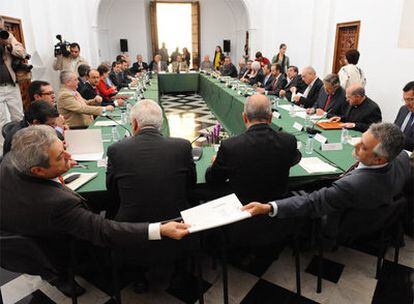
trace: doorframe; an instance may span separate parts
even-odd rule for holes
[[[21,35],[21,42],[23,46],[24,47],[25,47],[25,43],[23,30],[22,23],[21,19],[16,18],[8,16],[2,15],[1,16],[6,24],[6,22],[17,24],[19,27]]]
[[[357,28],[357,35],[355,43],[355,49],[358,49],[359,38],[359,34],[361,22],[360,20],[356,21],[346,22],[341,23],[337,23],[336,27],[335,42],[334,52],[332,69],[332,73],[335,73],[335,66],[337,59],[338,44],[339,34],[340,29],[345,27],[356,26]]]

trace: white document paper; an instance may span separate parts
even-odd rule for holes
[[[300,123],[296,122],[293,124],[293,128],[299,131],[302,131],[303,129],[303,127]]]
[[[306,111],[296,111],[295,114],[296,117],[301,117],[299,118],[305,119],[307,114]],[[322,118],[324,117],[319,115],[314,114],[310,116],[310,120],[315,121]]]
[[[67,151],[71,154],[73,159],[77,161],[96,161],[102,159],[104,154],[104,150],[102,140],[101,129],[86,129],[84,130],[69,130],[65,132],[65,139],[67,146]]]
[[[118,124],[121,124],[123,123],[119,120],[115,120],[117,121],[115,122],[113,121],[108,120],[106,121],[96,121],[94,125],[97,126],[102,127],[117,126]],[[119,122],[118,123],[117,125],[117,123],[116,122]]]
[[[235,194],[231,194],[193,208],[188,209],[181,212],[181,215],[185,223],[192,225],[189,229],[190,233],[201,231],[221,226],[229,224],[249,218],[251,215],[249,212],[240,210],[242,206],[241,202],[238,199]]]
[[[293,107],[295,112],[306,112],[306,109],[295,105]],[[280,108],[285,110],[287,111],[291,111],[292,105],[286,104],[288,105],[281,105],[279,106]]]
[[[338,169],[323,161],[317,157],[308,157],[306,158],[302,158],[299,164],[304,170],[311,174],[314,173],[334,172]]]
[[[71,172],[73,173],[66,174],[63,178],[65,179],[76,174],[80,174],[80,177],[70,183],[66,184],[66,186],[74,191],[76,190],[94,178],[99,174],[96,172],[92,173],[78,172]]]

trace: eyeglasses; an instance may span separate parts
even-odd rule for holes
[[[55,92],[51,91],[53,92],[48,92],[40,93],[40,95],[55,95]]]

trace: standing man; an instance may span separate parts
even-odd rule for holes
[[[7,123],[11,121],[20,121],[23,117],[23,111],[22,100],[19,86],[16,82],[16,75],[11,66],[12,60],[12,56],[23,58],[26,54],[26,53],[21,43],[17,41],[13,34],[5,30],[4,19],[0,16],[0,30],[2,34],[0,37],[0,130]],[[0,131],[0,149],[3,145],[4,139]]]
[[[80,55],[80,47],[78,43],[75,42],[70,44],[70,53],[69,57],[65,57],[62,55],[57,55],[57,56],[53,64],[53,66],[54,70],[61,71],[65,70],[75,72],[77,76],[79,76],[78,71],[79,66],[83,64],[88,65],[89,65],[87,61],[82,57]]]
[[[165,42],[162,43],[162,48],[160,49],[158,53],[161,55],[161,60],[168,63],[169,61],[169,56],[168,51],[166,47]]]
[[[411,151],[414,151],[414,81],[410,81],[412,82],[407,83],[403,89],[403,97],[405,104],[400,109],[394,122],[400,129],[404,134],[405,137],[404,142],[404,149]]]

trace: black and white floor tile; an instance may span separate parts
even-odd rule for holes
[[[316,252],[311,250],[301,253],[301,272],[302,294],[299,298],[296,294],[295,265],[292,251],[287,248],[281,252],[265,254],[247,267],[230,261],[228,268],[230,303],[254,304],[279,303],[295,304],[300,303],[357,304],[413,304],[414,272],[414,239],[405,236],[406,245],[401,250],[398,264],[393,264],[393,249],[387,252],[382,274],[379,280],[375,279],[376,259],[374,253],[361,245],[353,248],[341,247],[335,252],[325,252],[323,288],[322,293],[316,293],[315,258]],[[203,131],[211,129],[217,122],[199,95],[164,95],[161,100],[170,124],[171,136],[183,137],[190,140],[195,138]],[[70,299],[66,297],[54,287],[37,276],[12,273],[0,268],[0,283],[4,304],[28,304],[71,303]],[[154,270],[149,273],[150,291],[144,294],[136,294],[129,282],[121,292],[123,303],[168,304],[193,303],[197,302],[196,280],[191,274],[177,287],[169,289],[169,271]],[[78,299],[80,304],[114,304],[110,297],[111,289],[110,270],[106,270],[107,276],[94,273],[86,273],[78,276],[76,281],[88,291]],[[221,266],[213,267],[211,258],[203,257],[204,299],[207,304],[223,303]]]

